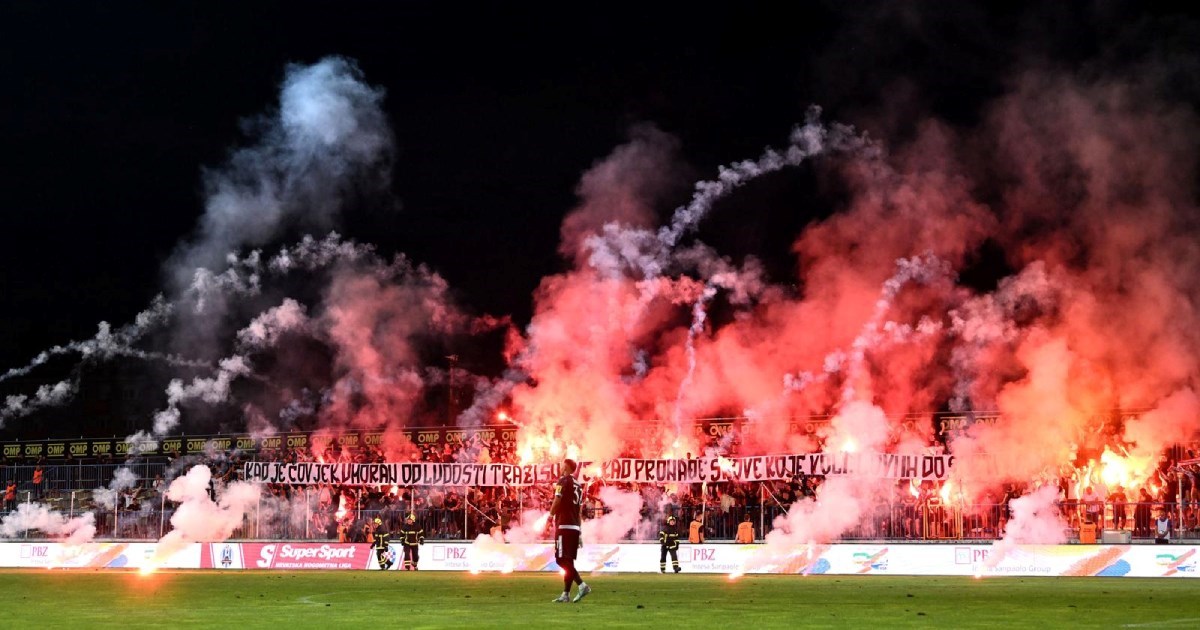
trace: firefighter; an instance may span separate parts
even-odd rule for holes
[[[390,546],[389,541],[392,534],[383,528],[381,518],[374,518],[373,540],[372,544],[375,551],[380,570],[388,570],[393,564],[394,557],[390,550]]]
[[[660,548],[660,573],[666,573],[666,560],[668,553],[671,555],[673,571],[678,574],[681,570],[678,558],[678,552],[680,533],[677,524],[677,518],[672,515],[667,517],[665,526],[661,529],[659,534]]]
[[[403,556],[402,570],[418,570],[419,547],[424,541],[424,530],[416,524],[415,514],[411,513],[406,516],[404,525],[400,532]]]

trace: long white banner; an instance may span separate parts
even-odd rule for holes
[[[864,453],[810,453],[806,454],[770,455],[736,458],[708,457],[689,459],[616,459],[596,464],[584,461],[581,466],[582,476],[613,482],[658,483],[704,483],[785,480],[803,476],[858,476],[893,479],[944,480],[948,478],[954,459],[952,455],[931,455]],[[243,479],[258,483],[427,486],[525,486],[552,483],[560,474],[558,464],[510,465],[506,464],[434,463],[425,462],[360,464],[354,463],[329,463],[247,462],[243,468]]]

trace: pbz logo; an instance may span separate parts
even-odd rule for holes
[[[49,557],[49,547],[46,545],[23,545],[21,549],[21,557],[26,558],[45,558]]]
[[[715,555],[715,548],[708,548],[702,547],[698,548],[695,547],[691,548],[692,553],[691,562],[712,562],[716,560]]]
[[[448,560],[453,559],[457,560],[460,559],[466,559],[466,553],[467,549],[464,547],[448,547],[446,550],[446,557]]]

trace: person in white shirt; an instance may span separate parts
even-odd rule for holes
[[[1172,529],[1172,521],[1167,515],[1166,510],[1160,510],[1159,515],[1154,524],[1155,536],[1155,540],[1156,544],[1166,544],[1170,542]]]

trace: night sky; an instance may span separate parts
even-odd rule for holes
[[[561,220],[578,202],[575,190],[583,171],[627,139],[632,126],[647,122],[676,137],[691,180],[710,178],[718,165],[758,155],[766,146],[780,146],[811,104],[823,106],[826,119],[851,123],[881,138],[906,138],[928,117],[969,127],[1021,69],[1039,65],[1092,75],[1152,57],[1179,76],[1162,82],[1178,102],[1200,104],[1200,29],[1195,18],[1132,2],[971,3],[949,2],[813,2],[780,9],[778,2],[557,4],[404,2],[282,3],[209,3],[9,2],[0,7],[0,133],[6,158],[0,173],[0,367],[19,367],[47,346],[93,335],[98,321],[125,323],[164,288],[164,263],[182,240],[193,234],[204,206],[201,174],[247,143],[249,121],[275,108],[286,65],[340,55],[357,63],[366,82],[386,90],[385,108],[397,146],[390,194],[358,200],[344,211],[339,231],[388,253],[403,252],[444,276],[468,311],[528,319],[537,282],[567,265],[557,252]],[[795,268],[791,237],[810,220],[837,211],[840,196],[801,171],[767,177],[719,204],[698,236],[734,258],[752,252],[764,258],[776,282]],[[689,196],[685,185],[659,209],[664,216]],[[970,279],[988,283],[993,261],[983,260]],[[107,414],[124,413],[116,403],[102,406]],[[33,424],[19,423],[18,432],[38,433]]]

